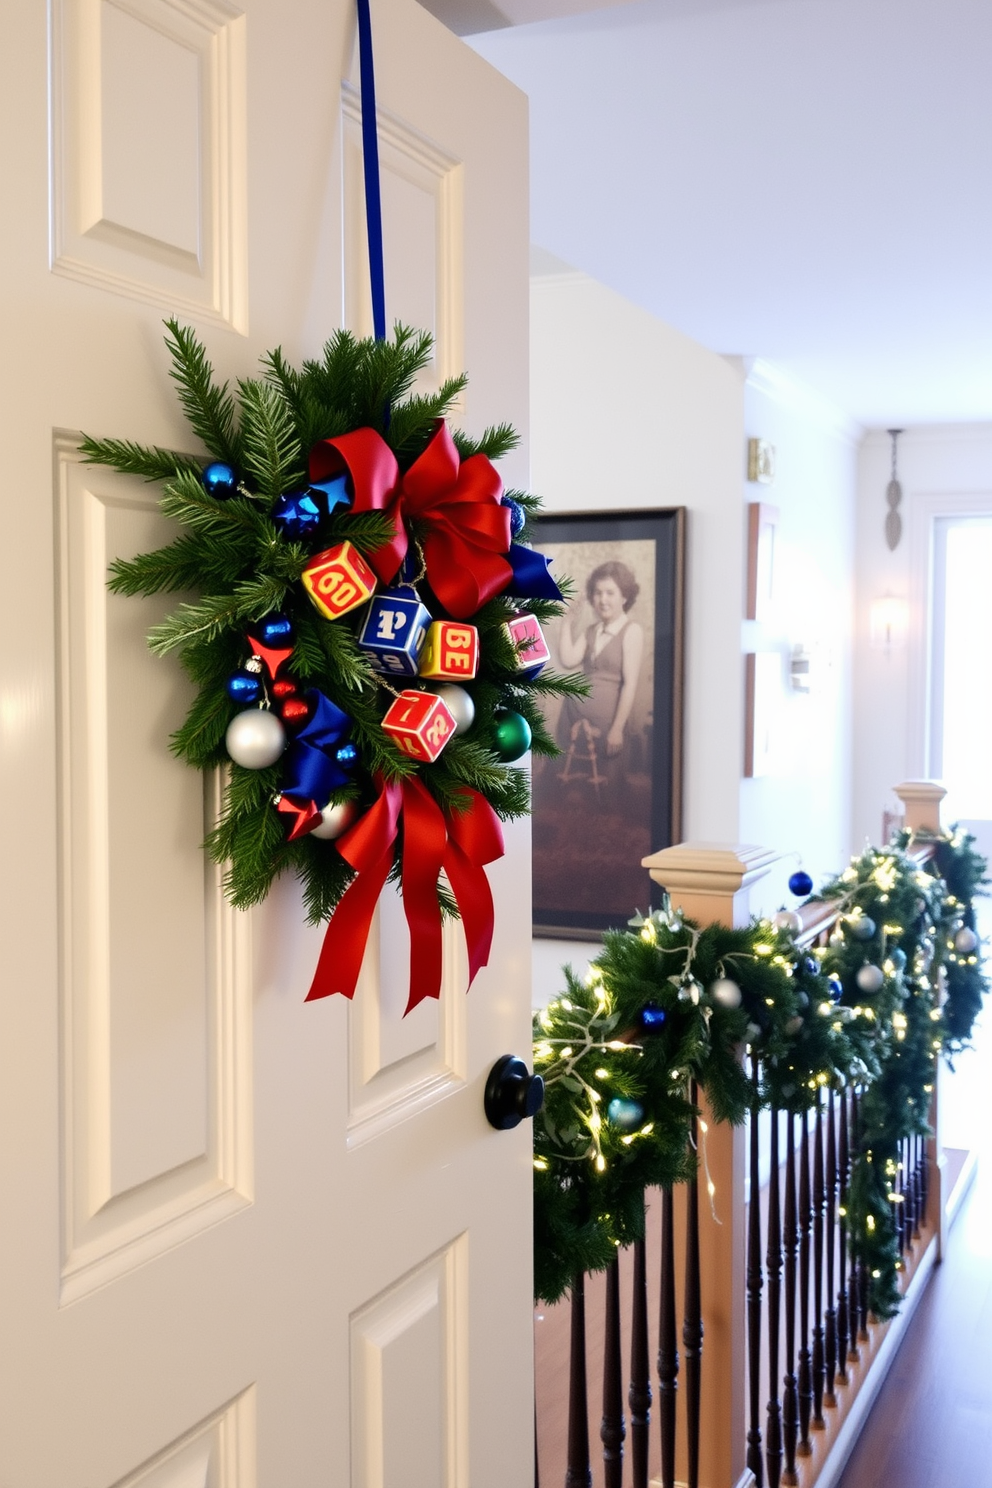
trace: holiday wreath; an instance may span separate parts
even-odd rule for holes
[[[411,934],[410,1007],[440,991],[442,916],[461,915],[468,944],[470,980],[487,960],[493,929],[492,899],[484,869],[503,852],[500,822],[528,811],[528,777],[512,764],[528,750],[556,753],[541,716],[541,695],[583,692],[582,678],[550,674],[541,622],[559,613],[562,595],[544,557],[525,544],[536,498],[504,489],[493,463],[517,443],[509,425],[488,428],[478,440],[448,429],[443,418],[466,384],[464,376],[448,380],[430,396],[409,393],[432,351],[431,337],[397,325],[392,340],[360,340],[341,330],[326,343],[322,357],[294,370],[277,349],[262,358],[262,375],[218,386],[204,348],[191,330],[169,319],[167,343],[183,412],[210,460],[122,440],[83,438],[84,459],[165,483],[160,510],[185,529],[167,546],[112,565],[110,587],[123,595],[194,591],[148,638],[154,653],[177,653],[198,694],[171,742],[176,754],[197,769],[227,768],[223,810],[205,845],[224,870],[226,895],[241,909],[264,899],[277,875],[291,869],[301,877],[310,921],[331,920],[309,997],[354,992],[374,908],[387,879],[399,881]]]

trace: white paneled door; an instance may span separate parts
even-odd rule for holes
[[[178,666],[151,658],[143,635],[168,604],[108,597],[107,561],[154,546],[165,532],[152,488],[79,463],[78,431],[188,446],[168,380],[160,320],[170,312],[195,325],[224,377],[249,371],[267,346],[311,355],[338,324],[369,330],[352,0],[49,0],[12,0],[0,8],[1,397],[4,642],[0,672],[2,986],[0,1006],[0,1488],[522,1488],[531,1470],[530,1130],[494,1133],[482,1115],[483,1080],[496,1058],[528,1049],[529,843],[525,826],[508,832],[508,856],[491,870],[498,912],[494,958],[467,998],[461,930],[450,928],[443,996],[404,1019],[406,932],[395,901],[383,904],[355,1001],[303,1002],[320,943],[288,882],[252,917],[232,913],[198,847],[217,795],[167,751],[187,698]],[[523,97],[410,0],[374,5],[386,236],[387,314],[435,331],[438,351],[426,384],[466,365],[473,379],[457,417],[466,428],[527,419],[526,109]],[[508,485],[527,481],[521,455],[507,462]]]

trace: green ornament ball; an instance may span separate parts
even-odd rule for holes
[[[504,711],[496,715],[495,747],[496,752],[504,763],[511,763],[521,758],[531,748],[532,734],[530,726],[524,717],[514,711]]]

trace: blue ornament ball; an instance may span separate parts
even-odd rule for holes
[[[906,952],[900,947],[896,946],[891,948],[888,952],[888,956],[897,972],[904,970],[907,963],[907,959]]]
[[[836,975],[832,975],[828,980],[829,993],[831,1001],[835,1003],[839,1002],[843,994],[843,986],[841,981]]]
[[[813,881],[809,874],[800,869],[793,873],[788,880],[788,886],[791,893],[798,897],[807,897],[813,890]]]
[[[340,746],[336,751],[335,756],[337,763],[347,770],[357,764],[359,756],[357,746],[350,741]]]
[[[280,496],[273,506],[271,516],[273,523],[282,536],[291,541],[301,541],[315,534],[322,517],[321,507],[310,491],[294,491]]]
[[[277,612],[268,615],[251,631],[263,645],[273,648],[282,648],[293,645],[294,631],[291,620],[284,614]]]
[[[510,512],[510,526],[511,536],[515,539],[520,535],[526,523],[526,513],[523,507],[515,500],[508,496],[503,496],[500,504]]]
[[[815,958],[807,955],[802,964],[802,969],[809,975],[816,975],[819,971],[819,965]]]
[[[258,674],[245,671],[239,671],[232,675],[226,683],[226,692],[230,700],[239,706],[247,706],[255,704],[261,699],[263,689],[262,680]]]
[[[638,1021],[641,1032],[647,1035],[653,1035],[661,1032],[667,1018],[666,1010],[654,1003],[648,1003],[640,1011]]]
[[[206,465],[201,474],[201,481],[206,491],[217,500],[227,500],[237,493],[238,478],[234,469],[227,462],[216,461]]]
[[[634,1131],[644,1122],[644,1108],[640,1103],[634,1100],[617,1097],[609,1102],[607,1109],[607,1117],[611,1124],[626,1132]]]

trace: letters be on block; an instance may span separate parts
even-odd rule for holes
[[[314,556],[306,565],[302,574],[302,581],[312,601],[320,613],[330,620],[336,619],[365,603],[373,595],[376,585],[375,574],[358,551],[348,540]]]
[[[475,677],[478,668],[479,648],[478,630],[474,626],[452,621],[436,621],[430,626],[419,664],[419,673],[424,679],[450,681],[470,680]]]
[[[368,653],[373,667],[384,674],[416,675],[431,618],[429,612],[414,594],[407,595],[387,592],[372,598],[358,638],[358,645]]]
[[[517,670],[529,677],[536,676],[550,659],[550,652],[539,622],[533,615],[524,613],[513,616],[505,625],[504,629],[512,645],[517,649]]]
[[[382,726],[402,750],[414,758],[429,763],[436,759],[455,732],[455,720],[441,698],[429,693],[405,689],[389,709],[382,720]]]

